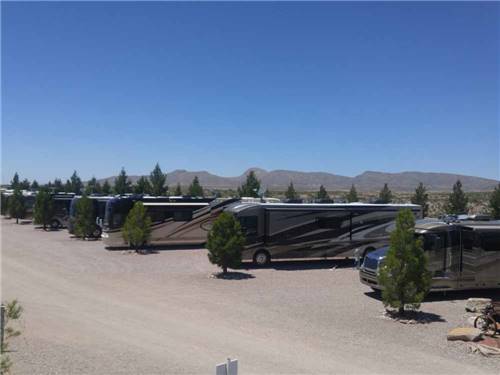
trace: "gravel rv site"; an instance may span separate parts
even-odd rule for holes
[[[120,251],[106,251],[101,241],[82,241],[70,237],[66,230],[45,232],[30,225],[16,225],[14,220],[2,219],[2,300],[18,299],[25,310],[21,324],[22,335],[11,343],[14,374],[165,374],[169,373],[210,374],[215,372],[215,365],[229,357],[238,359],[240,374],[375,374],[411,374],[422,373],[445,374],[500,374],[500,360],[468,353],[465,343],[446,341],[446,333],[466,320],[465,299],[482,293],[457,293],[432,297],[421,306],[431,322],[425,324],[406,325],[382,318],[383,306],[371,290],[359,282],[357,272],[348,261],[294,262],[277,263],[263,269],[248,267],[239,270],[231,280],[212,278],[217,269],[209,263],[204,249],[161,250],[149,255],[135,255]]]

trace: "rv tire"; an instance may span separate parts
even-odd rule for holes
[[[59,229],[61,225],[60,226],[60,222],[56,219],[55,219],[51,221],[50,225],[51,229],[55,230]]]
[[[254,264],[258,266],[265,266],[269,264],[271,259],[269,252],[266,250],[260,250],[256,252],[253,259],[254,260]]]
[[[97,226],[95,226],[97,227],[93,230],[92,235],[95,238],[100,238],[102,233],[102,231],[101,227]]]

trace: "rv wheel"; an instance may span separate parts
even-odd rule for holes
[[[51,229],[55,230],[59,229],[60,225],[59,221],[55,219],[53,220],[52,220],[50,224],[51,228]]]
[[[263,250],[259,251],[254,255],[254,263],[259,266],[264,266],[270,263],[270,255],[267,251]]]
[[[97,226],[96,227],[92,233],[92,236],[95,238],[100,238],[102,233],[102,231],[101,227]]]

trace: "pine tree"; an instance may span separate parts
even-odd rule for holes
[[[10,357],[6,354],[10,352],[9,347],[9,342],[11,338],[19,336],[21,332],[12,326],[12,321],[20,320],[23,310],[22,306],[15,299],[9,302],[2,302],[2,306],[5,306],[5,310],[2,330],[3,336],[3,342],[1,343],[0,350],[1,357],[0,362],[0,374],[9,374],[12,364]]]
[[[100,183],[98,182],[96,182],[94,190],[95,192],[95,194],[100,194],[104,193],[102,191],[102,187]]]
[[[165,186],[166,180],[166,176],[162,171],[159,165],[159,163],[157,163],[155,167],[151,173],[150,174],[150,183],[151,181],[152,194],[156,196],[161,196],[166,195],[166,193],[168,189],[169,188]]]
[[[66,180],[66,182],[64,186],[64,192],[67,193],[72,193],[73,191],[73,187],[70,180]]]
[[[222,268],[223,274],[227,274],[227,268],[235,268],[239,266],[241,262],[241,253],[245,242],[245,238],[242,232],[241,226],[234,216],[226,212],[222,212],[214,222],[212,227],[208,235],[207,245],[209,262]]]
[[[426,189],[422,182],[420,182],[415,191],[415,194],[412,196],[411,201],[414,204],[420,205],[422,207],[422,211],[423,217],[427,217],[428,213],[429,206],[428,201],[428,195],[426,191]]]
[[[495,188],[491,195],[489,202],[489,205],[492,217],[495,219],[500,219],[500,182]]]
[[[467,213],[467,208],[468,200],[465,194],[462,189],[462,184],[460,180],[457,180],[453,187],[453,192],[449,196],[447,207],[448,214],[463,214]]]
[[[260,182],[257,178],[254,171],[250,171],[250,172],[247,176],[246,181],[242,186],[238,188],[238,195],[241,197],[258,197],[258,193],[260,189]]]
[[[14,190],[13,195],[9,197],[9,201],[8,205],[9,213],[11,217],[16,219],[16,223],[18,224],[20,218],[24,218],[26,211],[26,206],[24,197],[20,189],[18,188]]]
[[[350,203],[359,201],[359,199],[356,188],[355,187],[353,183],[349,192],[346,197],[347,201]]]
[[[384,305],[397,308],[400,315],[404,315],[405,307],[409,306],[413,309],[418,309],[425,296],[430,289],[431,275],[427,268],[427,258],[424,253],[421,240],[416,238],[414,234],[415,219],[410,209],[403,209],[398,213],[395,230],[391,233],[389,250],[380,269],[379,277],[379,282],[382,287],[382,297]]]
[[[190,185],[188,189],[188,195],[194,197],[203,197],[204,195],[203,188],[200,184],[197,176],[195,176],[192,183]]]
[[[17,172],[15,172],[15,173],[12,180],[11,179],[10,188],[15,190],[16,189],[20,188],[20,180],[19,176]]]
[[[122,230],[125,242],[138,253],[141,253],[140,249],[149,241],[151,234],[151,218],[147,214],[146,210],[142,202],[136,202],[133,207],[129,212]]]
[[[40,187],[37,181],[35,180],[34,179],[30,187],[30,190],[35,191],[37,191]]]
[[[182,194],[183,196],[181,187],[180,183],[178,183],[175,190],[174,195],[177,196],[182,196]]]
[[[112,192],[111,186],[107,180],[105,180],[102,186],[102,194],[106,195],[110,195]]]
[[[137,194],[150,194],[152,193],[152,189],[151,185],[149,181],[146,177],[142,176],[141,176],[134,187],[134,193]]]
[[[35,224],[43,225],[43,229],[45,230],[50,221],[54,215],[54,208],[53,201],[48,190],[47,189],[43,189],[38,192],[36,198],[34,208],[34,220]]]
[[[121,195],[125,194],[130,193],[131,189],[131,187],[130,189],[131,184],[126,173],[124,168],[122,166],[122,168],[117,178],[115,178],[114,189],[115,194]]]
[[[62,183],[61,179],[57,178],[54,180],[53,189],[55,193],[62,192],[65,190]]]
[[[326,200],[330,200],[330,198],[324,186],[322,185],[321,185],[317,194],[317,199],[320,200],[324,201]]]
[[[76,235],[83,238],[87,238],[92,237],[94,232],[96,228],[94,206],[92,200],[85,194],[76,202],[75,223],[74,227]]]
[[[298,199],[298,195],[294,188],[293,183],[294,182],[290,182],[290,186],[289,184],[287,191],[286,190],[285,195],[286,199],[290,200],[294,200]]]
[[[380,190],[379,197],[379,202],[385,204],[390,203],[392,200],[392,193],[390,189],[388,188],[388,184],[386,183],[381,191]]]
[[[92,176],[91,180],[88,181],[86,186],[84,190],[85,194],[88,195],[97,194],[96,188],[97,182],[96,178]]]
[[[20,189],[23,190],[29,190],[31,185],[28,179],[25,178],[20,184]]]
[[[70,178],[71,190],[70,192],[72,192],[77,195],[80,195],[82,192],[83,185],[82,181],[75,170]]]

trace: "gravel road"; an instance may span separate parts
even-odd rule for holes
[[[212,278],[211,274],[218,270],[208,263],[205,249],[163,250],[151,255],[134,255],[119,251],[106,251],[101,241],[83,241],[71,238],[66,231],[45,232],[30,225],[17,225],[11,220],[2,219],[2,300],[18,298],[26,311],[21,324],[23,335],[12,342],[14,374],[160,374],[172,373],[213,374],[215,365],[229,357],[239,359],[240,374],[333,374],[410,374],[423,373],[446,374],[500,374],[500,360],[467,353],[466,344],[446,342],[447,331],[465,321],[464,301],[471,293],[454,293],[445,297],[435,296],[421,306],[432,322],[425,324],[406,325],[382,318],[383,306],[370,289],[359,283],[357,272],[345,261],[297,262],[278,263],[267,269],[244,268],[231,280]],[[493,294],[485,292],[473,296]]]

